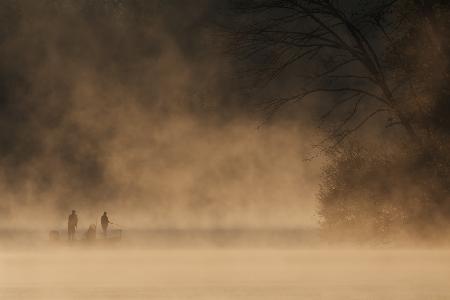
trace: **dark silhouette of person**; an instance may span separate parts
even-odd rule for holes
[[[72,210],[72,213],[69,215],[68,220],[68,239],[70,240],[74,240],[74,237],[78,222],[78,218],[75,210]]]
[[[85,235],[86,239],[89,241],[94,241],[96,238],[96,226],[95,224],[91,224],[88,229]]]
[[[108,212],[104,212],[104,213],[101,218],[101,224],[103,232],[103,235],[106,236],[107,234],[107,229],[109,224],[111,223],[108,218],[107,213]]]

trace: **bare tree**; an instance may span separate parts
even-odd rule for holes
[[[232,2],[239,18],[238,24],[233,32],[234,48],[241,58],[265,57],[263,67],[258,69],[257,74],[266,84],[277,79],[281,73],[297,68],[303,69],[297,92],[292,95],[269,100],[264,105],[270,115],[287,103],[301,100],[307,97],[319,94],[331,94],[334,104],[323,114],[322,119],[326,119],[342,107],[347,107],[348,113],[340,117],[340,121],[330,132],[329,139],[323,142],[334,147],[377,115],[383,113],[388,115],[388,126],[401,125],[415,144],[421,143],[408,112],[404,109],[396,92],[402,90],[408,78],[392,78],[388,72],[389,68],[383,62],[384,51],[392,41],[394,32],[400,30],[402,20],[390,18],[390,14],[396,5],[400,5],[398,0],[362,1],[312,0],[249,0]],[[370,103],[371,110],[361,109],[362,104]]]
[[[320,107],[325,109],[322,116],[323,121],[339,120],[331,125],[328,138],[320,144],[322,150],[335,150],[330,153],[331,162],[324,170],[319,199],[322,228],[334,234],[346,233],[353,238],[357,235],[364,239],[375,234],[383,239],[389,236],[392,229],[401,227],[416,235],[426,224],[434,229],[447,228],[450,218],[449,162],[450,136],[448,117],[449,107],[449,89],[450,51],[448,40],[450,8],[444,0],[347,0],[245,0],[233,2],[238,21],[233,33],[234,48],[239,56],[245,59],[262,85],[284,80],[297,81],[284,85],[294,89],[290,95],[271,99],[263,104],[270,116],[286,104],[310,97],[321,102]],[[357,139],[341,143],[372,119],[382,114],[387,117],[386,127],[400,125],[412,142],[402,144],[394,154],[360,147]]]

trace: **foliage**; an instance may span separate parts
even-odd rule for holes
[[[330,158],[330,163],[325,169],[319,197],[322,226],[328,236],[365,240],[386,240],[400,232],[428,238],[430,232],[445,232],[450,223],[450,95],[450,7],[447,1],[398,0],[358,1],[316,0],[248,0],[234,2],[240,21],[233,35],[238,56],[256,61],[256,75],[270,83],[280,79],[282,73],[287,74],[283,79],[297,77],[293,95],[277,97],[264,103],[270,115],[288,103],[299,101],[311,96],[318,102],[323,103],[321,121],[329,124],[326,138],[319,146]],[[365,146],[369,140],[377,139],[374,134],[383,127],[387,130],[401,128],[383,142],[386,147],[377,149],[376,154]],[[371,133],[355,135],[369,125],[373,125]],[[396,148],[391,154],[384,150]],[[372,118],[379,121],[369,123]]]
[[[410,152],[397,152],[391,155],[375,153],[353,143],[348,143],[332,154],[330,163],[323,172],[323,179],[318,197],[320,204],[319,214],[321,218],[321,226],[326,237],[339,240],[356,240],[361,242],[384,241],[390,241],[405,237],[427,239],[442,237],[448,227],[448,199],[450,183],[450,155],[446,157],[447,165],[438,170],[430,160],[419,154]]]

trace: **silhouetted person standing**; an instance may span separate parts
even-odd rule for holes
[[[104,213],[101,218],[101,223],[104,236],[108,235],[107,234],[107,230],[108,226],[110,223],[109,218],[108,220],[107,212],[104,212]]]
[[[69,216],[68,219],[68,239],[73,241],[74,237],[78,222],[78,218],[74,209],[72,212]]]

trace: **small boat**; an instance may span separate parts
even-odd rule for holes
[[[58,243],[58,244],[62,242],[71,244],[75,244],[98,245],[108,245],[115,244],[119,243],[122,239],[122,230],[120,229],[109,230],[107,235],[97,235],[96,226],[95,224],[91,224],[81,239],[70,240],[62,238],[66,234],[62,234],[57,230],[51,230],[49,233],[49,241],[53,243]]]

